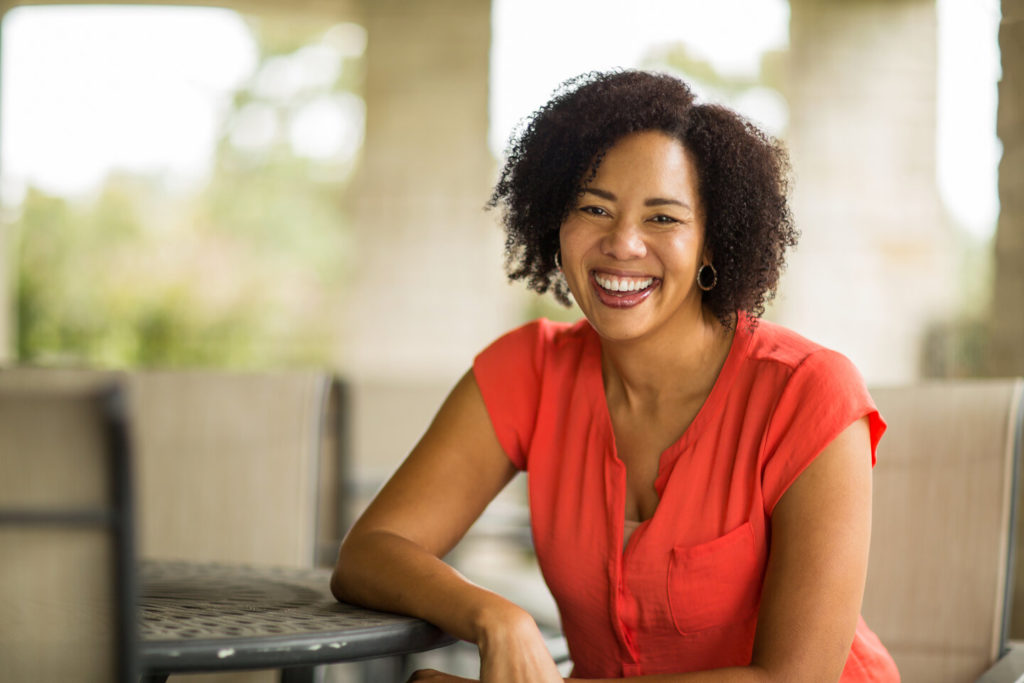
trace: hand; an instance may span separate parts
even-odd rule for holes
[[[422,669],[414,672],[406,683],[413,683],[419,681],[423,681],[431,683],[478,683],[474,680],[456,676],[432,669]]]
[[[527,612],[517,609],[483,628],[477,642],[481,660],[481,683],[564,683],[561,676],[532,617]]]

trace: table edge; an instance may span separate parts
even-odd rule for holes
[[[234,639],[171,640],[148,640],[139,643],[140,661],[145,672],[151,674],[193,673],[235,670],[301,667],[388,657],[432,650],[455,643],[459,640],[427,622],[417,621],[397,632],[389,626],[370,627],[354,632],[331,632],[262,636],[249,642],[245,636]]]

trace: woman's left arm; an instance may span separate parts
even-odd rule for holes
[[[751,666],[683,674],[656,675],[625,679],[655,683],[762,683],[781,681],[788,683],[838,681],[844,668],[858,622],[867,569],[871,521],[871,462],[868,418],[862,418],[845,429],[815,459],[787,490],[775,507],[771,521],[771,549],[764,582]],[[433,672],[438,678],[425,677],[417,680],[458,681],[467,680]]]
[[[763,680],[810,681],[838,681],[846,662],[859,618],[867,571],[871,526],[872,485],[870,436],[868,418],[861,418],[838,435],[791,485],[776,505],[772,516],[770,554],[763,590],[753,654],[753,666],[765,672]]]

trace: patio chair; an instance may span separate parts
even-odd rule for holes
[[[0,387],[92,387],[113,382],[122,385],[132,418],[132,436],[136,453],[139,556],[146,558],[233,562],[296,567],[331,566],[348,523],[345,388],[333,375],[323,372],[237,372],[194,370],[113,372],[85,369],[12,367],[0,370]]]
[[[321,372],[235,372],[204,370],[177,370],[114,372],[86,369],[13,367],[0,370],[0,387],[92,387],[113,381],[123,387],[132,418],[132,439],[135,446],[138,513],[138,556],[148,559],[223,562],[300,568],[333,565],[341,538],[349,525],[345,388],[332,374]],[[218,674],[217,681],[272,681],[278,678],[272,671]],[[281,674],[282,680],[313,680],[312,670],[290,670]],[[192,677],[174,676],[175,681]]]
[[[1008,642],[1009,606],[1012,602],[1016,481],[1021,459],[1022,399],[1022,379],[929,382],[911,386],[872,389],[872,393],[890,428],[880,443],[874,477],[873,529],[863,615],[892,654],[906,683],[925,682],[932,683],[974,681],[984,674],[986,683],[1018,680],[1024,669]]]
[[[125,683],[136,681],[135,581],[133,564],[130,453],[120,393],[115,389],[103,391],[15,389],[0,386],[0,681],[119,681]]]
[[[345,440],[339,432],[341,387],[331,375],[313,372],[277,373],[173,372],[132,372],[127,382],[134,415],[139,458],[140,500],[140,554],[145,557],[235,562],[302,567],[333,563],[346,524],[343,518],[339,451]]]

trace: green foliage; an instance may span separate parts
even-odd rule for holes
[[[201,281],[190,279],[187,273],[170,272],[159,263],[168,252],[159,235],[147,233],[139,216],[139,200],[148,196],[138,187],[134,193],[114,182],[92,203],[80,205],[33,190],[28,193],[15,231],[18,237],[16,302],[18,319],[16,342],[17,359],[30,363],[71,362],[107,366],[217,364],[244,359],[245,354],[220,340],[255,333],[256,316],[243,305],[216,312],[204,301]]]
[[[256,85],[260,71],[271,61],[303,48],[314,34],[308,25],[290,33],[272,22],[256,23],[261,40],[262,62],[252,82],[236,93],[217,147],[212,177],[199,191],[173,193],[157,178],[123,175],[110,177],[96,197],[84,202],[52,196],[30,188],[11,227],[15,237],[16,355],[24,363],[76,363],[111,367],[164,366],[253,367],[332,364],[336,356],[336,306],[345,283],[349,242],[341,194],[352,162],[304,158],[294,153],[280,136],[263,150],[241,149],[231,143],[232,124],[241,108],[260,98]],[[336,93],[354,77],[341,77],[305,97]],[[283,121],[301,104],[301,99],[271,103]],[[359,71],[358,64],[347,58],[342,72]]]

